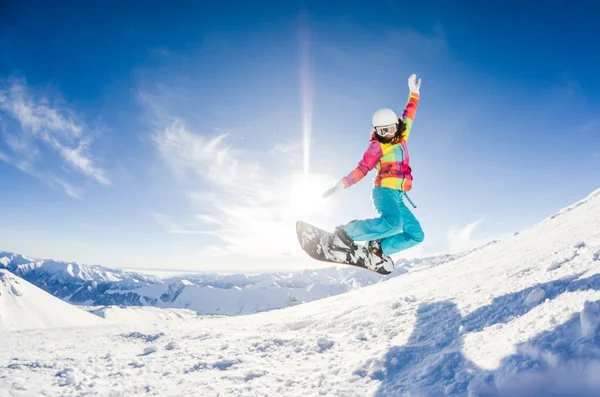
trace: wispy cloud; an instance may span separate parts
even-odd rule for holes
[[[167,227],[169,233],[188,234],[211,234],[218,239],[215,243],[203,246],[203,254],[228,254],[258,257],[280,257],[298,249],[295,233],[295,221],[311,199],[319,200],[313,210],[326,218],[327,210],[326,203],[320,203],[320,192],[331,179],[324,176],[313,176],[312,183],[314,194],[312,199],[306,190],[300,196],[294,193],[294,188],[299,186],[303,178],[297,175],[290,175],[277,168],[279,163],[270,157],[268,169],[258,159],[265,153],[253,153],[236,149],[227,135],[206,136],[190,131],[182,121],[176,121],[154,132],[152,138],[159,155],[177,176],[193,207],[202,211],[188,217],[184,223],[187,227],[181,227],[162,215],[154,218]]]
[[[62,164],[92,180],[103,185],[110,185],[111,183],[104,170],[97,166],[90,152],[90,147],[92,140],[90,130],[71,109],[62,104],[59,98],[54,98],[35,92],[22,78],[0,79],[0,119],[4,123],[0,135],[6,147],[0,160],[13,165],[24,172],[39,178],[52,185],[61,187],[70,197],[81,197],[83,190],[75,187],[63,178],[54,176],[47,165],[48,160],[42,153],[53,153],[58,155]]]
[[[153,140],[160,154],[167,164],[181,177],[189,176],[202,178],[222,187],[235,186],[241,183],[240,163],[237,159],[238,155],[232,148],[224,143],[226,135],[220,135],[210,139],[190,132],[182,122],[176,121],[163,130],[153,136]],[[249,169],[245,167],[245,171],[252,171],[253,166]]]
[[[224,223],[221,221],[217,218],[211,215],[205,214],[197,214],[193,216],[199,221],[206,224],[216,224],[221,225]]]
[[[450,228],[446,234],[448,249],[439,253],[462,253],[484,246],[489,243],[502,240],[511,236],[513,233],[501,232],[497,232],[493,234],[479,231],[480,226],[484,223],[484,219],[479,219],[463,226]]]
[[[298,143],[293,142],[290,142],[286,143],[279,143],[275,145],[270,149],[268,153],[271,154],[284,154],[293,153],[302,150],[302,146],[301,143],[297,142]]]
[[[105,173],[101,168],[96,167],[89,152],[89,145],[91,141],[89,138],[83,139],[78,141],[75,148],[63,145],[60,141],[52,137],[46,137],[45,139],[60,155],[67,164],[84,175],[104,185],[109,185],[111,184],[110,180],[106,177]]]
[[[483,219],[479,219],[462,227],[451,228],[447,233],[447,238],[449,246],[449,251],[455,253],[466,251],[484,243],[487,240],[475,239],[473,237],[474,231],[479,225],[483,223]]]
[[[216,231],[210,230],[199,230],[187,228],[174,221],[168,216],[164,214],[160,213],[154,213],[153,216],[156,222],[166,227],[169,234],[195,235],[207,235],[216,234]]]
[[[59,178],[54,178],[53,180],[57,185],[61,187],[66,194],[73,198],[77,199],[81,198],[83,193],[83,189],[75,187],[63,180]]]

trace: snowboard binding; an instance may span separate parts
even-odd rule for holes
[[[371,265],[376,271],[381,268],[384,268],[385,270],[392,271],[394,267],[393,260],[388,256],[384,254],[381,245],[381,240],[374,240],[368,242],[366,246],[367,249],[371,255]]]
[[[353,240],[348,235],[343,228],[343,226],[337,226],[332,236],[332,239],[330,244],[332,249],[339,251],[346,252],[354,252],[358,248]]]

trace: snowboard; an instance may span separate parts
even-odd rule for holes
[[[296,229],[299,242],[303,250],[310,256],[315,259],[320,261],[354,266],[375,272],[382,275],[390,274],[393,269],[393,262],[390,257],[385,263],[380,263],[381,259],[372,254],[363,246],[355,243],[350,249],[342,250],[333,247],[331,243],[335,235],[305,222],[298,221],[296,225]]]

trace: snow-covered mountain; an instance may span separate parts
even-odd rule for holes
[[[525,231],[444,264],[409,273],[381,283],[303,305],[250,315],[207,317],[153,324],[123,324],[116,327],[86,327],[84,338],[80,329],[50,330],[1,333],[0,370],[0,395],[4,388],[6,395],[187,395],[370,396],[551,397],[568,396],[587,397],[600,396],[600,191]]]
[[[75,304],[106,305],[139,305],[140,297],[136,294],[126,293],[104,294],[109,289],[116,291],[123,289],[130,290],[139,285],[149,285],[163,282],[156,277],[97,266],[82,265],[77,263],[33,258],[8,252],[0,252],[0,268],[4,268],[53,295],[68,302]]]
[[[5,270],[0,269],[0,331],[11,331],[42,328],[67,327],[89,325],[100,325],[105,321],[98,317],[48,294],[37,287]]]
[[[286,273],[282,272],[257,274],[199,274],[162,280],[158,278],[137,273],[67,262],[29,258],[22,255],[0,251],[0,268],[5,268],[51,294],[73,304],[96,306],[118,305],[123,306],[152,306],[164,308],[185,308],[193,310],[200,314],[217,314],[232,315],[247,314],[290,306],[332,296],[386,280],[416,269],[424,269],[454,260],[457,256],[445,255],[431,258],[397,261],[395,273],[386,277],[370,272],[350,267],[335,267]]]

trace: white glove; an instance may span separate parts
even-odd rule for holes
[[[416,74],[413,74],[409,77],[408,81],[408,85],[411,93],[414,93],[419,94],[419,90],[421,83],[421,78],[417,79]]]
[[[345,187],[344,183],[340,180],[337,184],[323,193],[323,198],[326,198],[336,193],[345,189]]]

